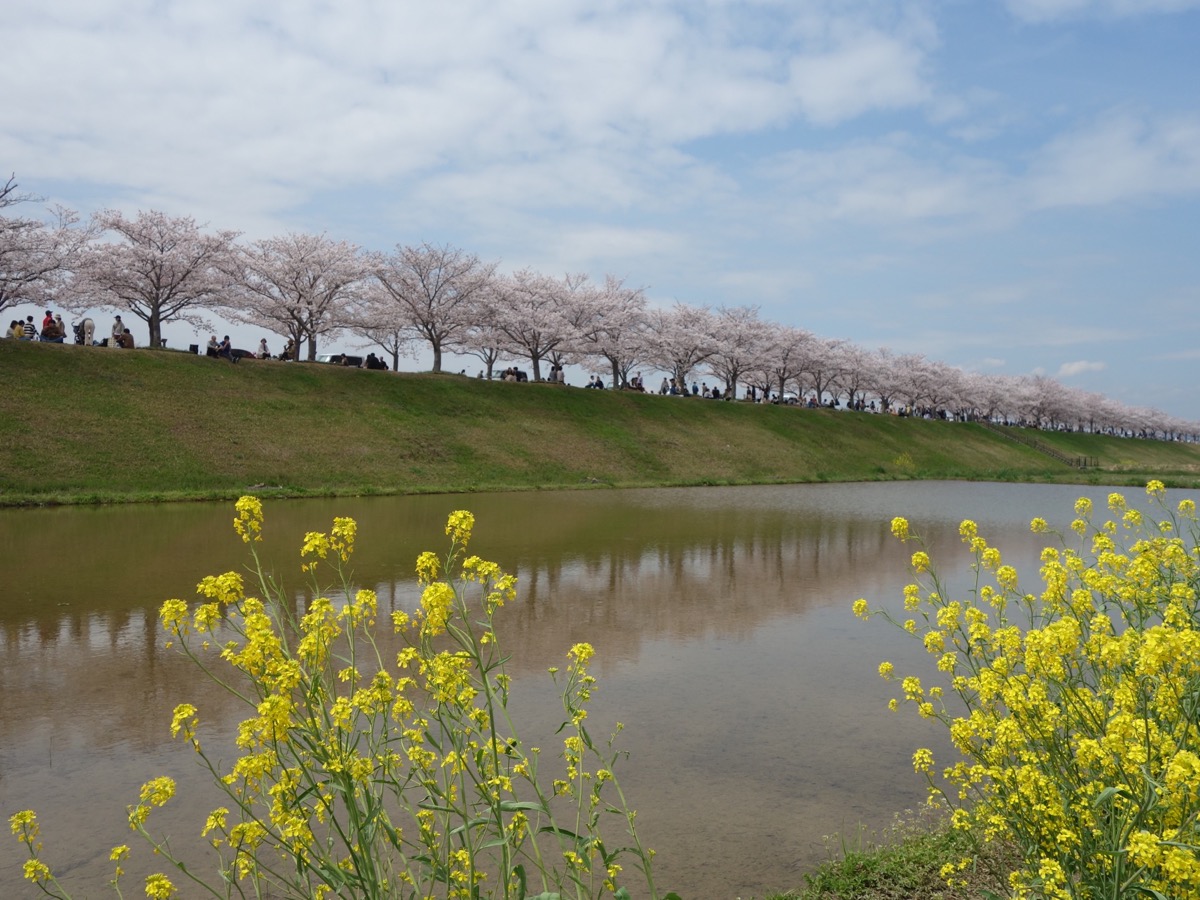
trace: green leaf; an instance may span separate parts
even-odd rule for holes
[[[485,817],[477,817],[455,827],[448,834],[453,835],[460,834],[469,829],[488,823],[490,820]]]
[[[502,812],[509,812],[529,810],[547,813],[547,807],[543,803],[536,801],[517,801],[508,800],[500,802],[499,807]]]
[[[1124,788],[1113,786],[1109,786],[1099,793],[1092,803],[1093,807],[1098,807],[1111,801],[1114,796],[1128,796],[1128,791]]]
[[[544,825],[538,831],[538,833],[550,833],[569,838],[577,842],[585,840],[583,837],[567,829],[553,825]]]

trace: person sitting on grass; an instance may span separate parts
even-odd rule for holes
[[[238,363],[239,356],[234,355],[229,335],[225,335],[223,339],[218,345],[217,356],[228,360],[233,363]]]
[[[65,331],[62,327],[61,322],[51,318],[47,324],[44,324],[40,339],[43,342],[64,343]]]

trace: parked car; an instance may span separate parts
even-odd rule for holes
[[[338,353],[336,354],[321,354],[317,356],[317,362],[338,365],[345,365],[349,367],[360,367],[364,361],[362,356]]]

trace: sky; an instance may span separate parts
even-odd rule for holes
[[[974,372],[1050,375],[1064,384],[1200,422],[1200,0],[596,0],[587,4],[560,0],[284,0],[180,2],[169,0],[17,0],[6,5],[0,166],[30,192],[81,211],[158,209],[258,239],[293,231],[321,233],[379,250],[424,242],[457,246],[510,270],[617,275],[658,305],[759,306],[762,318],[873,348],[922,354]],[[175,346],[197,338],[181,323],[164,330]]]

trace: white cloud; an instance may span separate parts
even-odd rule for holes
[[[858,34],[830,52],[796,58],[790,64],[791,84],[805,113],[816,123],[833,124],[871,110],[919,106],[931,98],[932,92],[922,73],[924,54],[922,47],[887,34],[873,31]]]
[[[1070,377],[1090,372],[1104,371],[1107,367],[1106,363],[1102,362],[1080,360],[1078,361],[1063,363],[1058,369],[1056,376],[1062,378]]]
[[[777,156],[764,165],[761,175],[779,191],[793,218],[841,221],[879,226],[906,225],[916,222],[996,223],[1010,220],[1014,212],[1011,176],[998,163],[981,156],[970,156],[901,133],[859,142],[826,151],[794,151]]]
[[[1054,139],[1037,153],[1029,169],[1029,202],[1033,207],[1094,206],[1153,197],[1175,197],[1200,190],[1200,114],[1150,117],[1118,111]]]
[[[7,23],[6,68],[24,73],[22,90],[6,97],[7,115],[20,126],[0,138],[0,155],[49,177],[90,179],[178,198],[180,206],[201,199],[215,180],[236,196],[245,191],[265,203],[298,203],[317,186],[412,177],[456,168],[549,161],[590,148],[632,156],[656,147],[783,124],[801,112],[822,123],[842,122],[868,111],[920,104],[931,93],[921,70],[933,31],[917,13],[898,17],[873,3],[812,6],[797,14],[789,3],[760,3],[751,14],[721,3],[607,1],[583,11],[546,0],[493,4],[481,0],[447,5],[275,2],[248,7],[232,0],[214,0],[200,13],[184,5],[65,2],[15,15]]]
[[[899,132],[857,141],[830,149],[785,151],[763,161],[757,174],[784,221],[810,231],[829,221],[882,228],[903,227],[907,239],[939,240],[963,228],[992,229],[1009,226],[1039,210],[1181,200],[1200,191],[1200,114],[1152,115],[1113,110],[1092,121],[1066,129],[1030,152],[1023,168],[982,146],[967,154],[950,144]]]

